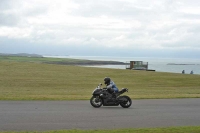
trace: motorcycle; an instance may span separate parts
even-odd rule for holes
[[[122,94],[129,91],[128,90],[127,88],[123,88],[118,92],[114,93],[114,96],[113,93],[111,93],[109,89],[105,88],[101,88],[102,84],[100,83],[94,90],[92,94],[93,95],[90,100],[91,105],[96,108],[98,108],[102,106],[102,105],[105,106],[119,106],[119,105],[124,108],[129,108],[131,106],[132,102],[132,99],[131,101],[130,97],[123,95],[125,96],[119,96]]]

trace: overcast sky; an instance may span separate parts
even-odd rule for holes
[[[117,56],[143,56],[152,57],[156,56],[163,57],[185,57],[200,58],[200,0],[0,0],[0,53],[33,53],[47,55],[70,55]]]

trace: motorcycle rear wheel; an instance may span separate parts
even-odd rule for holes
[[[97,108],[101,107],[103,103],[102,99],[96,96],[92,96],[90,100],[91,105],[96,108]]]
[[[124,101],[119,103],[121,104],[120,105],[124,108],[129,108],[132,104],[132,99],[131,101],[130,97],[126,96],[120,96],[123,97]]]

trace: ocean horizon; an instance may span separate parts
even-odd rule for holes
[[[157,72],[163,72],[178,73],[182,73],[183,69],[185,72],[185,74],[190,74],[191,71],[193,71],[193,74],[200,74],[200,59],[186,58],[167,58],[149,57],[119,57],[101,56],[45,56],[44,54],[44,57],[63,58],[83,59],[92,60],[111,61],[117,61],[127,63],[131,61],[139,61],[148,62],[148,69],[152,69],[156,71]],[[97,65],[93,66],[86,66],[88,67],[92,67],[109,68],[122,69],[126,69],[126,65]]]

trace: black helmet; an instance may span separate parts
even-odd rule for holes
[[[111,80],[109,77],[105,77],[104,79],[104,83],[107,85],[109,85]]]

